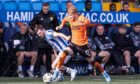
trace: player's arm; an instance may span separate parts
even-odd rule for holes
[[[83,23],[83,25],[87,26],[91,23],[90,22],[86,17],[85,20]]]
[[[56,58],[57,56],[57,51],[53,48],[54,54]]]
[[[61,33],[55,32],[53,32],[53,36],[55,37],[58,36],[63,38],[68,41],[71,39],[71,36],[67,36]]]
[[[84,17],[85,16],[81,16],[78,20],[78,25],[76,26],[86,26],[90,25],[90,23],[89,19]]]
[[[58,30],[62,29],[66,22],[67,22],[66,18],[64,18],[61,23],[59,27],[58,25],[56,28],[56,30]]]

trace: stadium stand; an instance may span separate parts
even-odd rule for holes
[[[65,1],[61,2],[61,3],[60,7],[61,5],[61,10],[64,11],[66,11],[66,2]]]
[[[49,2],[50,4],[50,10],[55,11],[53,12],[57,12],[60,11],[60,7],[58,2]]]
[[[0,10],[3,10],[3,5],[1,1],[0,4]]]
[[[133,12],[140,12],[140,8],[135,8],[134,5],[136,3],[130,3],[130,11]],[[109,2],[105,2],[107,3],[103,3],[102,9],[103,8],[102,10],[105,11],[109,11],[109,5],[112,3]],[[122,6],[121,3],[113,3],[116,4],[117,10],[118,12],[120,10]]]
[[[17,3],[14,1],[5,1],[4,4],[4,9],[7,10],[17,10]]]
[[[51,2],[49,1],[54,2],[55,2],[55,0],[42,0],[42,2]]]
[[[42,2],[32,2],[32,6],[34,11],[40,11],[41,10]]]
[[[102,11],[102,6],[100,2],[92,2],[92,10],[95,11]]]
[[[19,4],[19,10],[25,11],[28,10],[32,10],[32,8],[31,4],[32,6],[31,2],[27,1],[21,1],[17,4]],[[25,6],[26,6],[26,7],[25,8]]]
[[[79,1],[75,3],[75,5],[79,11],[82,11],[83,10],[85,5],[84,4],[82,1]]]

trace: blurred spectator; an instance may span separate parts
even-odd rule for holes
[[[109,5],[109,10],[112,12],[116,12],[117,8],[116,9],[116,4],[112,3]]]
[[[51,29],[55,30],[55,27],[58,26],[58,20],[56,15],[54,15],[56,14],[51,11],[50,10],[50,4],[46,2],[42,4],[42,10],[36,15],[34,17],[30,24],[31,29],[35,30],[34,29],[36,24],[40,24],[43,25],[43,26],[46,30]]]
[[[38,24],[42,25],[45,30],[46,30],[50,29],[55,30],[55,27],[58,26],[58,20],[56,15],[54,15],[56,14],[51,11],[50,10],[50,4],[46,2],[42,4],[42,10],[36,15],[34,17],[30,24],[31,29],[34,31],[35,31],[35,25],[40,25]],[[44,47],[47,47],[47,49],[43,50],[43,53],[45,50],[46,57],[47,55],[46,59],[47,65],[46,63],[47,68],[47,72],[50,72],[51,68],[51,57],[52,49],[51,45],[48,45]]]
[[[4,23],[0,22],[0,76],[2,72],[1,71],[2,66],[3,62],[2,59],[3,61],[3,45],[1,44],[3,44],[2,40],[3,38],[3,34],[2,36],[3,32],[3,24]]]
[[[129,74],[131,70],[129,69],[131,69],[130,64],[131,66],[131,57],[129,56],[131,56],[130,52],[133,48],[132,45],[133,47],[133,43],[129,35],[127,35],[126,31],[127,33],[126,27],[125,27],[122,25],[120,25],[118,29],[118,32],[114,35],[113,36],[113,40],[115,44],[115,50],[119,52],[119,54],[120,52],[123,57],[124,58],[126,67],[125,67],[129,72]]]
[[[128,2],[124,2],[122,5],[122,9],[118,12],[130,12],[130,6]],[[125,24],[128,26],[126,27],[131,27],[133,25],[129,24]]]
[[[108,54],[107,56],[106,53],[103,51],[101,51],[97,50],[97,47],[94,41],[95,40],[91,40],[93,39],[89,37],[88,42],[88,46],[90,50],[91,55],[94,59],[95,57],[95,60],[101,63],[102,67],[104,67],[104,65],[108,62],[109,58]]]
[[[85,8],[82,10],[88,12],[92,11],[92,4],[91,0],[87,0],[83,3],[85,4]]]
[[[140,7],[140,0],[135,0],[135,7]]]
[[[122,66],[123,65],[122,61],[123,62],[119,55],[119,52],[118,54],[115,50],[114,52],[114,47],[115,45],[113,41],[106,35],[105,34],[104,26],[102,25],[98,25],[96,31],[97,34],[94,39],[96,46],[97,44],[97,48],[99,51],[103,51],[104,55],[111,58],[110,59],[109,61],[111,61],[111,63],[112,63],[116,66]]]
[[[33,45],[31,41],[35,41],[33,40],[31,40],[31,38],[28,32],[27,33],[27,28],[28,28],[27,24],[23,24],[25,23],[19,25],[19,27],[20,31],[18,32],[14,35],[13,34],[12,41],[13,47],[15,51],[17,58],[18,67],[17,72],[19,77],[24,77],[22,66],[23,65],[25,56],[27,57],[31,57],[31,62],[30,69],[27,70],[28,73],[30,77],[34,77],[33,73],[34,69],[34,66],[36,61],[37,53],[36,48],[35,50],[31,48],[34,48],[32,47],[37,45],[34,45]]]
[[[121,8],[120,12],[130,12],[130,6],[128,2],[124,2],[122,5],[122,10]]]
[[[112,0],[112,2],[118,2],[120,0]]]
[[[109,11],[114,12],[116,12],[117,8],[116,10],[116,4],[112,3],[109,5]],[[112,23],[108,24],[104,24],[104,25],[106,29],[105,29],[107,33],[109,31],[107,30],[111,27],[116,27],[116,24],[110,24]]]
[[[136,57],[137,59],[138,57],[139,70],[140,68],[140,22],[135,22],[133,28],[133,30],[130,34],[130,36],[133,41],[133,47],[134,45],[132,52],[132,56]]]

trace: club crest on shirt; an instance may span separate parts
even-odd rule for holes
[[[79,30],[81,29],[77,26],[72,26],[72,28],[70,29],[75,30]]]
[[[40,20],[44,20],[42,17]]]
[[[110,39],[107,37],[105,37],[105,39]]]
[[[53,17],[50,17],[50,20],[53,21]]]

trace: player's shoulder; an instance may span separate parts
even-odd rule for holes
[[[83,21],[87,20],[87,19],[84,15],[80,14],[78,18],[78,20]]]
[[[69,22],[71,19],[69,16],[67,16],[63,19]]]

